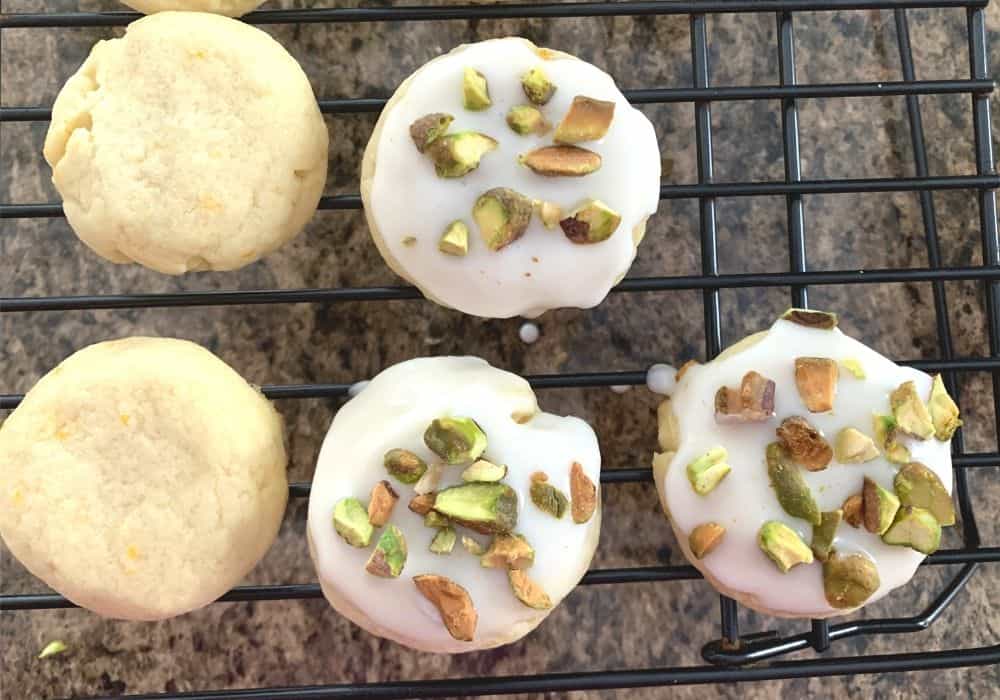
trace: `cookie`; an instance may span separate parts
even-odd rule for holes
[[[539,48],[527,40],[510,37],[461,46],[421,67],[396,90],[380,117],[364,155],[360,187],[371,234],[387,264],[431,300],[466,313],[484,317],[536,316],[548,309],[563,307],[590,308],[600,303],[631,266],[648,217],[658,209],[661,160],[653,127],[641,112],[632,108],[608,74],[568,54]]]
[[[583,577],[595,551],[600,529],[600,454],[595,434],[583,420],[540,412],[528,382],[474,357],[444,357],[409,360],[383,371],[337,413],[321,448],[310,496],[307,532],[323,594],[336,610],[370,632],[419,650],[453,653],[484,649],[516,641],[540,624]]]
[[[941,528],[954,524],[950,438],[960,424],[957,408],[938,377],[898,365],[838,330],[834,314],[792,309],[765,332],[748,337],[705,365],[691,364],[682,369],[674,394],[659,407],[659,443],[664,452],[654,457],[654,475],[661,502],[685,555],[719,591],[754,609],[779,616],[822,618],[843,614],[877,600],[908,581],[926,555],[933,552],[940,542]]]
[[[81,240],[101,256],[115,263],[135,262],[164,273],[238,269],[274,250],[297,234],[315,211],[326,176],[328,135],[309,82],[296,61],[269,35],[244,23],[216,15],[192,12],[162,12],[131,23],[124,37],[98,42],[83,65],[58,94],[44,148],[68,221]]]
[[[194,343],[176,339],[135,337],[92,345],[72,355],[38,381],[0,428],[0,534],[8,547],[28,570],[73,602],[109,618],[151,620],[168,618],[209,604],[241,580],[264,554],[277,534],[287,499],[286,458],[281,418],[268,401],[224,362]]]
[[[125,5],[145,14],[152,14],[165,11],[188,11],[212,13],[232,17],[239,17],[255,9],[262,4],[265,0],[122,0]]]

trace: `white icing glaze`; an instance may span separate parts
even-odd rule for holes
[[[654,364],[647,370],[646,381],[647,388],[652,392],[663,395],[670,395],[674,390],[676,386],[676,376],[677,370],[672,366],[665,364]]]
[[[590,308],[601,302],[615,282],[626,273],[635,255],[632,229],[657,210],[659,195],[660,157],[654,129],[643,114],[629,105],[610,76],[589,63],[569,58],[541,59],[531,44],[515,37],[471,44],[430,63],[416,72],[404,97],[385,115],[377,150],[375,175],[368,209],[387,248],[416,284],[439,301],[466,313],[487,317],[536,316],[548,309],[568,306]],[[582,178],[539,176],[517,162],[518,155],[551,143],[552,132],[545,136],[518,136],[504,122],[509,107],[527,103],[519,76],[540,64],[558,90],[542,111],[553,126],[561,120],[576,94],[616,102],[613,123],[603,140],[579,144],[602,155],[602,168]],[[547,230],[535,215],[523,237],[497,253],[487,249],[470,214],[477,196],[494,187],[509,187],[529,197],[555,202],[567,212],[587,198],[600,199],[622,215],[622,223],[609,240],[593,245],[572,244],[559,229]],[[435,111],[455,115],[450,131],[475,130],[499,140],[499,148],[483,157],[480,168],[459,179],[437,178],[432,161],[415,150],[408,128],[418,118]],[[474,67],[486,77],[493,106],[482,113],[464,110],[461,102],[463,68]],[[470,228],[470,251],[465,258],[443,255],[436,244],[448,224],[455,219],[463,219]],[[418,243],[404,247],[402,240],[413,235]]]
[[[540,338],[540,328],[534,323],[528,322],[521,325],[519,332],[519,336],[522,341],[527,344],[533,344]]]
[[[922,398],[928,397],[932,378],[916,369],[901,367],[839,331],[812,329],[779,320],[757,343],[714,362],[688,368],[673,395],[673,408],[679,424],[680,445],[663,482],[665,500],[675,525],[687,534],[699,524],[713,520],[727,529],[721,544],[701,562],[723,586],[754,595],[762,607],[797,615],[825,615],[834,611],[823,595],[821,562],[797,566],[783,575],[758,547],[757,534],[761,523],[778,519],[796,530],[807,544],[812,540],[811,524],[783,512],[769,483],[764,457],[766,445],[776,440],[775,429],[782,419],[791,415],[805,416],[831,442],[841,428],[854,427],[872,436],[872,412],[890,414],[888,394],[902,382],[913,379]],[[718,425],[714,419],[714,397],[719,386],[738,386],[743,375],[753,369],[776,382],[776,417],[765,424]],[[886,545],[876,534],[842,523],[836,532],[835,547],[842,552],[864,552],[877,564],[881,585],[868,602],[872,602],[910,579],[924,556],[908,547]],[[890,490],[898,467],[881,457],[863,464],[841,464],[834,461],[823,471],[802,473],[822,511],[837,509],[849,495],[860,492],[865,475]],[[850,358],[859,359],[868,376],[862,381],[841,367],[833,412],[809,413],[799,397],[794,378],[794,360],[798,356],[826,357],[839,361]],[[732,471],[708,496],[697,496],[687,479],[685,465],[717,444],[727,448]],[[913,458],[934,470],[950,493],[952,485],[950,442],[902,438]]]
[[[577,460],[596,485],[600,480],[600,452],[593,430],[583,420],[539,412],[534,394],[525,380],[472,357],[417,358],[394,366],[377,375],[360,395],[346,403],[337,414],[321,448],[309,502],[308,527],[320,579],[368,616],[369,620],[415,648],[456,653],[507,641],[513,627],[542,620],[550,612],[530,609],[515,599],[504,571],[486,568],[458,542],[450,555],[435,555],[427,549],[435,531],[423,525],[423,518],[407,509],[414,488],[391,479],[382,465],[384,452],[397,446],[413,451],[431,464],[437,458],[423,445],[423,432],[433,419],[447,414],[473,417],[489,438],[486,457],[509,468],[505,482],[519,494],[518,531],[536,550],[535,564],[527,571],[556,604],[573,589],[588,567],[595,548],[600,525],[599,510],[587,524],[576,525],[568,513],[560,521],[540,511],[529,499],[530,475],[540,469],[548,474],[549,482],[570,496],[569,474],[572,463]],[[353,495],[367,505],[372,485],[387,478],[400,496],[389,521],[401,529],[408,545],[408,559],[399,579],[380,579],[363,569],[379,532],[366,550],[352,547],[336,534],[332,525],[332,510],[340,499]],[[447,576],[468,590],[480,618],[473,643],[455,641],[447,632],[436,609],[416,589],[411,577],[428,572]],[[462,467],[446,467],[440,488],[460,484]],[[490,538],[458,527],[458,534],[469,535],[486,545]],[[533,414],[532,420],[518,425],[511,414]]]

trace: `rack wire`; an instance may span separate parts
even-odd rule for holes
[[[701,275],[624,279],[614,293],[699,289],[703,295],[706,354],[711,359],[722,350],[720,289],[788,287],[794,306],[808,306],[809,286],[927,282],[931,283],[941,358],[904,363],[924,370],[942,372],[950,392],[957,397],[956,373],[991,372],[994,410],[1000,436],[1000,258],[995,190],[1000,184],[994,165],[989,98],[995,87],[989,73],[985,20],[986,0],[694,0],[688,1],[596,2],[267,10],[250,13],[243,18],[253,24],[375,22],[664,15],[690,15],[692,86],[626,91],[634,104],[692,103],[694,107],[698,183],[661,186],[661,199],[696,199],[700,211]],[[782,637],[772,632],[740,634],[737,603],[720,595],[721,637],[702,648],[705,665],[499,677],[216,691],[129,696],[147,698],[395,698],[595,690],[949,668],[1000,663],[1000,645],[856,657],[827,655],[804,660],[779,660],[784,655],[807,648],[827,653],[838,640],[861,635],[891,635],[925,630],[945,611],[981,564],[1000,562],[1000,547],[981,544],[967,481],[967,470],[1000,465],[1000,452],[966,453],[960,432],[953,442],[956,495],[962,522],[962,547],[933,553],[923,564],[963,566],[925,610],[911,617],[842,622],[812,621],[807,631]],[[906,191],[918,194],[928,254],[927,268],[864,270],[809,270],[802,195]],[[803,180],[800,160],[798,100],[810,98],[905,96],[916,177]],[[862,9],[893,10],[903,80],[883,83],[799,84],[796,79],[794,13]],[[413,287],[228,291],[0,298],[0,312],[378,301],[420,298]],[[714,182],[711,113],[713,102],[780,99],[784,181],[720,183]],[[785,197],[790,270],[785,273],[719,274],[718,264],[717,198],[770,196]],[[779,85],[712,86],[706,16],[712,13],[773,13],[777,24]],[[942,80],[916,79],[906,10],[917,8],[964,8],[970,61],[969,78]],[[918,97],[942,94],[969,95],[972,100],[976,175],[930,176]],[[943,268],[932,193],[957,189],[977,192],[983,266]],[[989,356],[956,358],[948,320],[945,281],[981,281],[985,292]],[[123,26],[140,16],[132,12],[71,13],[0,14],[0,29],[102,26]],[[679,581],[701,578],[691,565],[590,570],[581,585]],[[645,371],[536,375],[527,379],[537,388],[637,385],[645,382]],[[218,602],[320,598],[318,584],[238,586]],[[297,384],[263,386],[264,394],[277,400],[345,396],[349,384]],[[74,607],[62,595],[0,595],[0,612]],[[0,203],[0,218],[62,217],[59,203]],[[324,114],[378,113],[385,99],[320,99]],[[47,107],[0,107],[0,122],[49,120]],[[602,472],[604,485],[651,481],[650,469],[615,469]],[[360,209],[359,195],[323,197],[320,209]],[[22,396],[0,393],[0,409],[14,409]],[[308,497],[309,483],[292,483],[291,497]]]

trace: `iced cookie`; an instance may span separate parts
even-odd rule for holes
[[[674,393],[659,407],[659,443],[664,452],[654,457],[654,475],[661,502],[687,557],[719,591],[761,611],[781,616],[822,618],[845,613],[878,599],[909,580],[924,557],[938,549],[942,527],[954,525],[950,439],[959,425],[958,410],[939,378],[898,365],[839,331],[834,314],[792,309],[767,331],[746,338],[707,364],[683,367]]]
[[[456,653],[488,648],[515,641],[534,629],[584,576],[595,550],[600,530],[599,447],[593,431],[583,420],[540,412],[528,382],[472,356],[412,359],[383,371],[337,413],[321,449],[311,491],[308,518],[309,544],[324,594],[335,609],[368,631],[420,650]]]
[[[166,11],[187,11],[211,13],[233,17],[241,16],[255,9],[266,0],[122,0],[123,3],[144,14],[151,14]]]
[[[279,247],[298,233],[315,211],[326,176],[328,135],[309,82],[297,62],[269,35],[240,21],[198,12],[161,12],[130,24],[124,37],[97,42],[84,64],[58,94],[44,148],[68,221],[81,240],[100,255],[115,263],[135,262],[166,274],[202,270],[232,270],[246,265]]]
[[[654,129],[642,113],[631,107],[608,74],[568,54],[544,49],[517,37],[461,46],[421,67],[399,87],[383,111],[364,154],[361,185],[369,229],[388,266],[437,303],[482,317],[536,316],[550,308],[596,306],[628,271],[650,215],[658,209],[660,157]]]
[[[287,499],[286,458],[281,417],[263,396],[223,362],[202,347],[184,340],[138,337],[99,343],[78,351],[39,380],[0,428],[0,536],[27,569],[74,603],[107,617],[135,620],[162,620],[209,604],[241,580],[265,553],[278,531]]]

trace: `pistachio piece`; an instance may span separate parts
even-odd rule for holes
[[[717,423],[765,422],[774,415],[775,382],[754,371],[744,374],[739,388],[721,387],[717,392],[715,398],[715,419]],[[689,360],[678,373],[678,378],[693,363]]]
[[[37,657],[38,659],[42,659],[62,653],[68,649],[67,645],[62,640],[53,640],[46,645],[41,651]]]
[[[347,543],[355,547],[363,548],[369,545],[374,529],[369,520],[367,510],[357,498],[349,497],[339,501],[334,508],[333,517],[333,524],[336,531]]]
[[[472,215],[479,228],[481,236],[490,250],[498,251],[521,237],[525,232],[529,224],[533,206],[531,200],[516,191],[506,188],[493,188],[478,197],[472,211]]]
[[[544,201],[535,201],[535,208],[536,212],[546,229],[552,229],[556,228],[563,217],[562,209],[559,205],[552,202]]]
[[[394,507],[398,499],[398,495],[387,480],[380,480],[373,488],[371,492],[370,499],[367,511],[369,522],[375,527],[381,527],[387,523]]]
[[[490,482],[499,481],[505,478],[508,472],[506,465],[497,465],[485,460],[480,459],[464,470],[461,475],[462,480],[466,482]]]
[[[798,357],[795,361],[795,379],[799,394],[809,411],[815,413],[833,410],[833,403],[836,392],[838,376],[837,364],[828,358]]]
[[[429,528],[440,529],[450,527],[452,523],[450,519],[432,510],[424,515],[424,526]]]
[[[550,81],[541,67],[536,67],[521,76],[521,82],[524,93],[531,102],[538,105],[544,105],[548,103],[556,90],[555,85]]]
[[[714,522],[709,522],[698,525],[694,528],[689,535],[688,542],[689,547],[694,556],[698,559],[702,559],[713,550],[721,542],[725,532],[725,528]]]
[[[615,103],[578,95],[574,98],[568,111],[556,129],[554,140],[558,143],[570,144],[601,139],[605,136],[611,124],[614,115]]]
[[[727,450],[722,446],[712,448],[706,453],[690,462],[686,468],[687,476],[696,493],[703,496],[711,492],[732,469],[726,462],[728,455]]]
[[[481,111],[487,109],[492,105],[492,101],[489,95],[488,85],[485,76],[480,72],[470,67],[466,67],[463,72],[463,82],[462,87],[464,108],[471,111]]]
[[[485,553],[486,549],[483,545],[473,538],[467,535],[461,535],[461,542],[466,551],[471,554],[479,557]]]
[[[431,552],[437,554],[450,554],[452,551],[456,542],[456,533],[454,529],[450,527],[439,529],[433,538],[429,546]]]
[[[420,593],[436,607],[441,615],[442,621],[449,633],[454,639],[462,641],[472,641],[478,620],[478,616],[470,596],[464,588],[453,581],[443,576],[428,574],[413,577],[413,581]]]
[[[823,563],[823,576],[824,592],[827,602],[833,607],[839,609],[855,608],[861,605],[878,589],[880,582],[877,567],[867,556],[859,554],[844,555],[835,553]]]
[[[447,488],[437,493],[434,510],[458,523],[483,534],[508,533],[516,527],[518,506],[516,492],[505,484],[495,483],[475,482]]]
[[[873,440],[859,430],[850,427],[842,429],[837,435],[834,444],[834,451],[835,459],[841,463],[863,463],[879,457],[879,452]]]
[[[435,492],[437,490],[444,472],[444,464],[436,463],[429,467],[422,477],[412,486],[416,495],[423,495]]]
[[[530,494],[532,501],[536,507],[558,519],[564,515],[569,504],[567,497],[557,488],[548,483],[540,481],[534,481],[530,488]]]
[[[508,577],[514,593],[518,600],[527,606],[536,609],[544,610],[552,608],[553,604],[550,598],[540,586],[529,578],[525,571],[514,569],[508,571]]]
[[[390,449],[384,456],[384,465],[390,475],[399,481],[406,484],[414,484],[423,476],[427,469],[427,464],[415,454],[405,449]]]
[[[413,512],[425,516],[432,511],[436,497],[434,492],[415,496],[409,503],[408,508]]]
[[[402,244],[406,247],[414,247],[417,243],[417,238],[411,235],[407,235],[402,240]]]
[[[395,578],[399,576],[405,564],[407,556],[407,546],[402,533],[395,525],[388,525],[380,537],[365,567],[366,571],[373,575],[385,578]]]
[[[587,476],[579,462],[574,462],[571,467],[570,476],[571,508],[572,517],[575,523],[580,524],[588,522],[595,512],[597,505],[597,488],[593,481]]]
[[[863,506],[863,522],[866,529],[870,532],[881,535],[890,527],[900,505],[900,501],[895,494],[882,487],[869,477],[865,477],[862,494]]]
[[[486,435],[473,419],[465,417],[442,417],[433,421],[424,433],[424,441],[428,448],[448,464],[452,465],[475,461],[483,454],[487,445]]]
[[[488,568],[525,569],[533,565],[535,554],[534,550],[523,536],[518,534],[511,535],[497,535],[492,541],[489,547],[482,556],[480,561],[482,566]]]
[[[765,522],[759,530],[758,539],[759,546],[783,573],[787,573],[791,568],[799,564],[808,564],[813,562],[813,553],[796,532],[782,522],[773,520]]]
[[[466,224],[460,220],[455,220],[449,224],[439,240],[438,249],[443,253],[454,256],[463,257],[468,254],[469,246],[469,230]]]
[[[813,527],[811,548],[816,558],[822,562],[826,562],[832,552],[836,531],[843,518],[843,511],[839,509],[834,511],[822,512],[821,517],[821,524]]]
[[[881,447],[888,461],[900,464],[910,461],[910,454],[908,449],[898,442],[898,432],[895,417],[873,413],[873,430],[876,444]]]
[[[410,135],[420,153],[424,153],[427,147],[436,140],[445,134],[454,118],[452,115],[444,113],[433,113],[424,116],[412,123],[410,127]]]
[[[919,396],[914,381],[905,381],[890,394],[890,404],[897,428],[907,434],[922,440],[928,439],[936,432],[929,411]]]
[[[950,526],[955,524],[955,511],[952,499],[937,474],[919,462],[910,462],[903,466],[894,478],[894,489],[902,505],[915,506],[929,510],[941,526]]]
[[[899,510],[893,523],[885,532],[882,537],[883,541],[891,545],[904,545],[927,555],[934,553],[939,547],[941,535],[941,526],[929,510],[913,506],[903,506]]]
[[[866,379],[866,373],[863,366],[859,360],[852,358],[848,358],[840,361],[840,365],[850,372],[855,378],[861,380]]]
[[[934,376],[928,406],[935,432],[935,437],[941,441],[950,440],[955,432],[963,423],[959,418],[959,409],[957,405],[948,393],[940,374]]]
[[[539,109],[530,105],[517,105],[510,108],[506,116],[506,121],[511,130],[520,135],[526,135],[530,134],[541,135],[547,132],[551,127]]]
[[[798,468],[790,462],[788,455],[780,443],[775,442],[768,445],[766,449],[766,460],[770,483],[782,508],[790,515],[801,518],[816,526],[821,525],[821,512]]]
[[[426,153],[435,165],[436,175],[443,178],[459,178],[474,170],[479,166],[482,156],[498,148],[498,141],[484,134],[470,131],[465,131],[446,135],[438,138],[427,147]]]
[[[518,157],[520,163],[539,175],[554,177],[559,176],[578,177],[590,174],[601,168],[602,160],[600,155],[592,151],[576,146],[558,145],[538,148]]]
[[[844,520],[850,527],[859,528],[863,522],[863,497],[859,494],[855,494],[848,497],[841,506]]]
[[[798,463],[810,471],[817,471],[825,469],[833,457],[833,450],[817,429],[810,425],[806,419],[798,416],[792,416],[782,421],[776,432],[778,438],[788,454]]]
[[[589,244],[598,243],[608,239],[617,229],[621,221],[621,216],[601,201],[591,199],[575,209],[569,216],[559,221],[560,226],[568,239],[574,243],[581,244]]]
[[[827,330],[831,330],[837,327],[838,321],[837,315],[834,313],[805,309],[795,308],[790,308],[779,318],[807,327]]]

